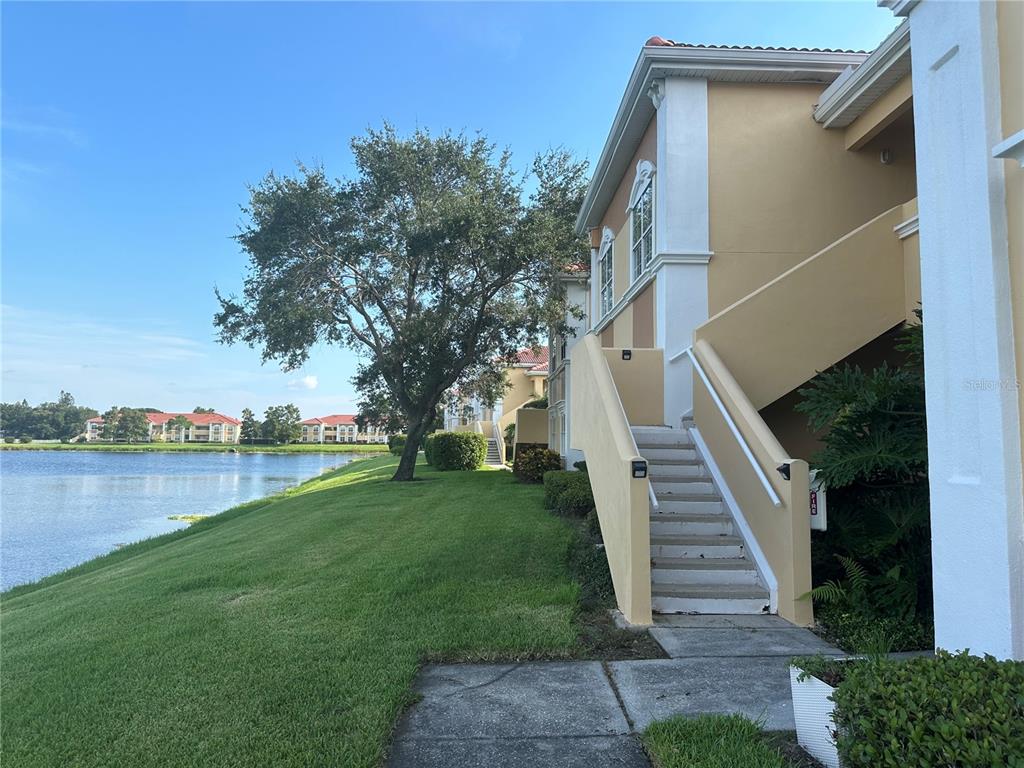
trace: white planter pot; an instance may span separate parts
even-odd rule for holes
[[[830,698],[835,688],[812,676],[806,677],[803,681],[797,680],[802,671],[796,667],[790,666],[790,674],[792,699],[798,742],[803,749],[828,768],[837,768],[841,766],[834,736],[835,726],[832,717],[835,705]]]

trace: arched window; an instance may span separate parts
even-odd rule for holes
[[[604,317],[612,308],[614,301],[614,233],[606,226],[603,231],[601,245],[599,250],[598,267],[600,305],[599,310],[600,317]]]
[[[635,281],[648,266],[653,255],[653,186],[654,166],[649,161],[641,160],[638,164],[629,202],[631,242],[631,255],[632,277]]]

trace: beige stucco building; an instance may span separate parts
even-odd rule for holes
[[[565,275],[571,294],[588,315],[574,335],[552,340],[549,441],[568,458],[586,457],[620,608],[630,621],[646,625],[654,612],[773,612],[799,624],[810,624],[810,503],[808,463],[818,444],[794,409],[796,390],[818,372],[846,359],[879,360],[891,353],[893,331],[925,310],[937,642],[945,648],[989,649],[998,655],[1024,655],[1024,542],[1021,518],[1021,379],[1024,363],[1021,152],[1022,140],[1022,4],[886,2],[904,21],[872,52],[690,46],[652,37],[638,55],[576,224],[592,241],[589,274]],[[988,562],[970,589],[987,593],[984,621],[955,621],[969,592],[955,582],[967,565],[959,542],[972,541]],[[981,396],[964,381],[996,382]]]
[[[488,463],[501,464],[505,461],[505,432],[510,426],[517,425],[515,442],[547,443],[547,412],[543,409],[523,408],[530,403],[547,397],[548,365],[548,347],[538,347],[519,350],[514,363],[505,370],[506,387],[503,394],[491,408],[474,397],[454,396],[445,411],[444,428],[449,431],[477,431],[488,439]]]
[[[241,422],[235,418],[216,413],[160,413],[146,413],[147,425],[147,440],[158,442],[194,442],[239,443]],[[95,417],[87,420],[85,434],[87,441],[97,441],[102,439],[103,425],[104,421],[102,417]],[[183,417],[188,423],[187,427],[169,424],[176,417]]]
[[[349,414],[335,414],[326,416],[307,419],[300,422],[301,430],[299,442],[306,443],[363,443],[376,444],[387,443],[389,435],[386,431],[373,425],[367,425],[361,428],[357,424],[355,415]]]

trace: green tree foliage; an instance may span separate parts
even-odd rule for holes
[[[241,415],[240,436],[240,440],[251,443],[261,437],[261,423],[256,419],[252,410],[248,408],[244,408]]]
[[[211,414],[217,412],[212,408],[207,408],[199,406],[196,406],[193,411],[194,414]]]
[[[217,295],[222,306],[213,320],[223,343],[245,342],[289,370],[303,364],[314,343],[341,344],[354,348],[363,356],[354,383],[361,395],[360,412],[377,423],[399,424],[409,437],[393,479],[412,480],[418,447],[433,421],[444,393],[507,367],[518,349],[547,333],[548,326],[563,329],[566,307],[564,288],[553,278],[569,264],[587,259],[587,242],[574,234],[573,225],[585,187],[586,166],[559,149],[535,159],[531,179],[515,171],[509,151],[499,152],[484,138],[448,133],[435,136],[421,129],[404,139],[389,126],[353,140],[355,178],[333,183],[322,169],[300,168],[297,177],[268,176],[252,189],[247,223],[237,238],[250,259],[242,297]]]
[[[918,324],[903,330],[896,348],[906,357],[898,366],[884,364],[869,372],[848,364],[820,374],[800,392],[804,401],[796,408],[808,415],[812,429],[825,430],[824,447],[812,462],[828,487],[829,530],[815,541],[815,580],[824,584],[817,596],[834,602],[855,596],[858,609],[888,616],[910,617],[931,611],[930,533],[922,330]]]
[[[86,420],[99,414],[95,409],[76,405],[74,397],[69,392],[61,391],[56,402],[45,402],[33,407],[24,401],[0,404],[0,428],[6,436],[25,436],[41,440],[70,440],[84,432]]]
[[[298,407],[293,404],[273,406],[266,409],[261,429],[262,437],[276,443],[285,444],[297,440],[301,434],[301,415]]]
[[[149,423],[145,413],[142,409],[113,406],[103,414],[103,425],[102,436],[104,440],[120,441],[132,443],[147,439],[149,432]]]
[[[168,435],[173,439],[175,430],[177,430],[177,441],[184,442],[188,431],[192,423],[184,414],[178,414],[167,422],[167,427]],[[196,414],[198,411],[194,411]]]

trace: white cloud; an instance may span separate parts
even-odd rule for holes
[[[313,390],[317,388],[318,384],[318,377],[314,375],[308,375],[298,379],[293,379],[289,381],[287,385],[289,389],[298,390]]]

